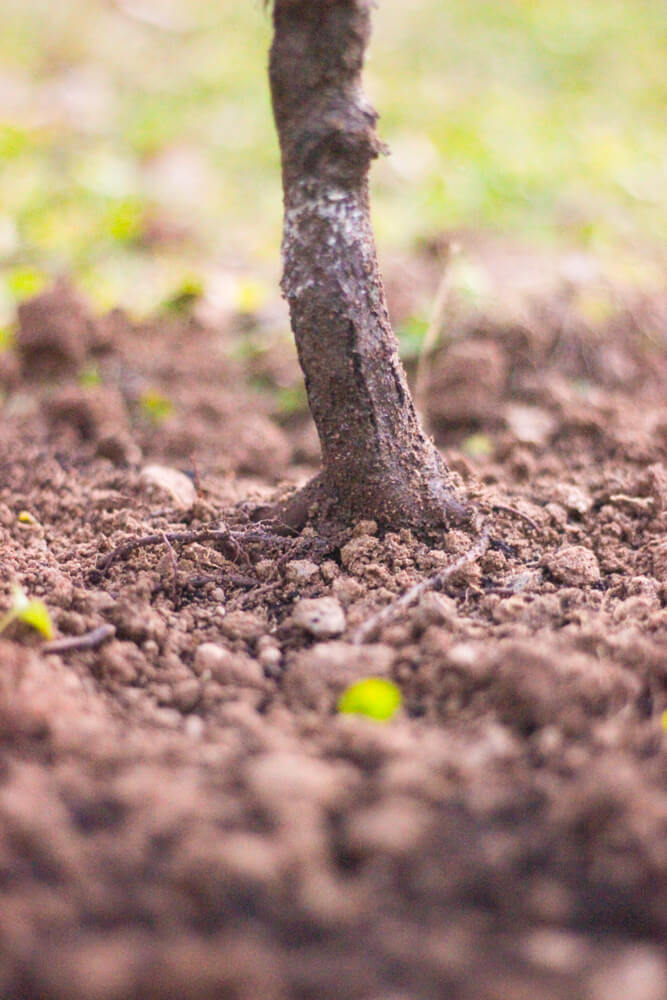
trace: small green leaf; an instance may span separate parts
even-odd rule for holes
[[[253,279],[245,279],[240,282],[236,291],[236,305],[238,310],[241,314],[248,315],[256,313],[263,305],[268,298],[269,292],[265,284]]]
[[[24,130],[14,125],[3,124],[0,128],[0,159],[5,160],[9,160],[20,156],[30,149],[33,141],[28,130]]]
[[[29,298],[41,292],[46,285],[47,280],[44,274],[40,271],[31,267],[19,267],[10,272],[7,277],[7,286],[12,296],[19,301]]]
[[[140,405],[143,415],[154,424],[158,425],[162,423],[169,417],[173,410],[173,406],[172,401],[155,390],[148,390],[141,395],[140,400]]]
[[[14,343],[14,335],[12,330],[8,327],[0,326],[0,353],[11,349]]]
[[[49,612],[44,602],[39,599],[29,599],[21,587],[15,585],[12,589],[12,604],[0,623],[0,634],[14,621],[19,621],[37,631],[47,640],[51,640],[54,634]]]
[[[339,713],[358,714],[382,721],[391,718],[401,705],[402,699],[401,691],[393,682],[380,678],[367,678],[348,687],[339,698],[337,709]]]
[[[86,365],[80,369],[77,376],[77,380],[80,386],[93,386],[100,385],[102,380],[98,366],[93,362]]]
[[[132,244],[138,241],[143,231],[145,218],[145,209],[141,202],[135,199],[128,198],[120,201],[110,208],[104,221],[104,229],[112,239],[122,244]]]
[[[421,351],[424,340],[428,327],[428,322],[424,317],[418,316],[410,316],[400,325],[397,331],[401,358],[407,360],[418,358]]]
[[[490,456],[493,452],[494,448],[493,440],[483,433],[477,433],[470,436],[464,440],[461,447],[463,452],[473,458]]]
[[[53,628],[48,610],[44,602],[38,599],[31,599],[22,611],[18,614],[18,619],[25,624],[33,628],[41,634],[45,639],[50,640],[53,638]]]
[[[175,290],[162,304],[163,310],[170,313],[179,315],[188,311],[203,295],[205,290],[203,280],[199,277],[195,275],[189,275],[184,278],[180,284]]]
[[[277,410],[280,415],[287,416],[296,413],[306,412],[308,408],[308,403],[305,385],[301,384],[296,384],[298,385],[285,387],[278,391],[276,400]]]

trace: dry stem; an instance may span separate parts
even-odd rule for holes
[[[429,364],[431,356],[437,344],[441,331],[449,296],[451,281],[451,263],[453,258],[460,250],[459,245],[455,243],[447,243],[443,251],[442,271],[432,308],[429,324],[420,348],[415,379],[414,396],[415,407],[424,427],[428,427],[428,419],[426,402]]]

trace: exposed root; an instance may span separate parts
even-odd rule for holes
[[[524,513],[513,507],[505,505],[494,503],[492,508],[494,512],[505,513],[511,516],[524,521],[526,523],[536,532],[540,531],[539,525],[534,520]]]
[[[351,638],[352,643],[361,644],[370,638],[379,628],[395,618],[402,612],[417,602],[424,593],[431,590],[439,590],[464,567],[478,560],[488,549],[490,538],[489,528],[485,526],[480,529],[479,536],[472,546],[449,566],[437,574],[422,581],[411,588],[395,601],[388,605],[357,628]]]
[[[115,562],[127,556],[136,549],[166,544],[171,552],[172,562],[176,561],[171,544],[190,544],[208,541],[213,541],[226,546],[232,560],[236,561],[242,557],[249,563],[242,546],[244,542],[283,542],[282,538],[261,528],[257,528],[244,531],[232,531],[227,528],[206,528],[200,530],[176,532],[162,532],[131,539],[115,548],[98,561],[97,571],[104,575]]]
[[[79,636],[73,636],[55,640],[45,643],[39,648],[43,654],[60,654],[73,651],[93,650],[115,635],[116,629],[112,624],[104,624],[91,631]]]

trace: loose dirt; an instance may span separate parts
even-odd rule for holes
[[[272,346],[242,364],[234,359],[245,335],[239,318],[210,327],[191,317],[134,325],[118,311],[97,320],[65,283],[21,308],[15,349],[0,355],[0,601],[8,607],[12,581],[48,604],[58,637],[80,637],[103,625],[114,626],[95,648],[48,653],[35,632],[8,630],[0,639],[0,993],[11,1000],[343,1000],[662,1000],[667,994],[665,728],[667,660],[667,429],[664,302],[619,292],[603,319],[581,318],[582,286],[558,282],[490,313],[453,299],[445,322],[447,336],[431,360],[427,417],[448,462],[487,516],[492,538],[486,554],[355,646],[354,630],[413,585],[447,567],[475,541],[461,529],[424,541],[362,522],[335,539],[281,536],[248,521],[247,511],[316,468],[317,445],[305,415],[280,416],[271,386],[298,378],[292,353]],[[347,683],[369,675],[392,678],[403,691],[403,708],[386,724],[335,713],[336,698]],[[396,318],[410,310],[412,271],[399,269],[389,285]],[[112,549],[142,535],[156,538],[103,566]],[[248,387],[248,370],[270,390]]]

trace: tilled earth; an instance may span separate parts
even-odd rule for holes
[[[452,468],[487,519],[492,539],[485,554],[355,645],[354,630],[415,584],[450,565],[475,542],[461,529],[426,541],[361,523],[335,538],[281,536],[248,520],[249,509],[317,468],[317,441],[304,415],[280,412],[274,387],[299,384],[293,355],[279,342],[241,353],[248,318],[207,326],[194,319],[167,319],[137,327],[118,312],[95,320],[66,284],[21,308],[15,348],[0,355],[0,597],[8,607],[12,582],[47,603],[58,638],[83,636],[102,625],[114,626],[95,648],[47,652],[38,634],[13,626],[0,637],[0,993],[6,1000],[344,1000],[662,1000],[667,994],[667,808],[663,719],[667,665],[667,429],[664,303],[627,293],[600,322],[584,321],[574,302],[585,289],[555,285],[492,317],[453,301],[445,322],[450,335],[430,360],[427,418]],[[335,713],[337,696],[349,682],[369,676],[388,676],[402,688],[403,708],[386,723]],[[390,287],[395,314],[407,308],[400,273]],[[153,540],[103,561],[117,546],[145,535]]]

